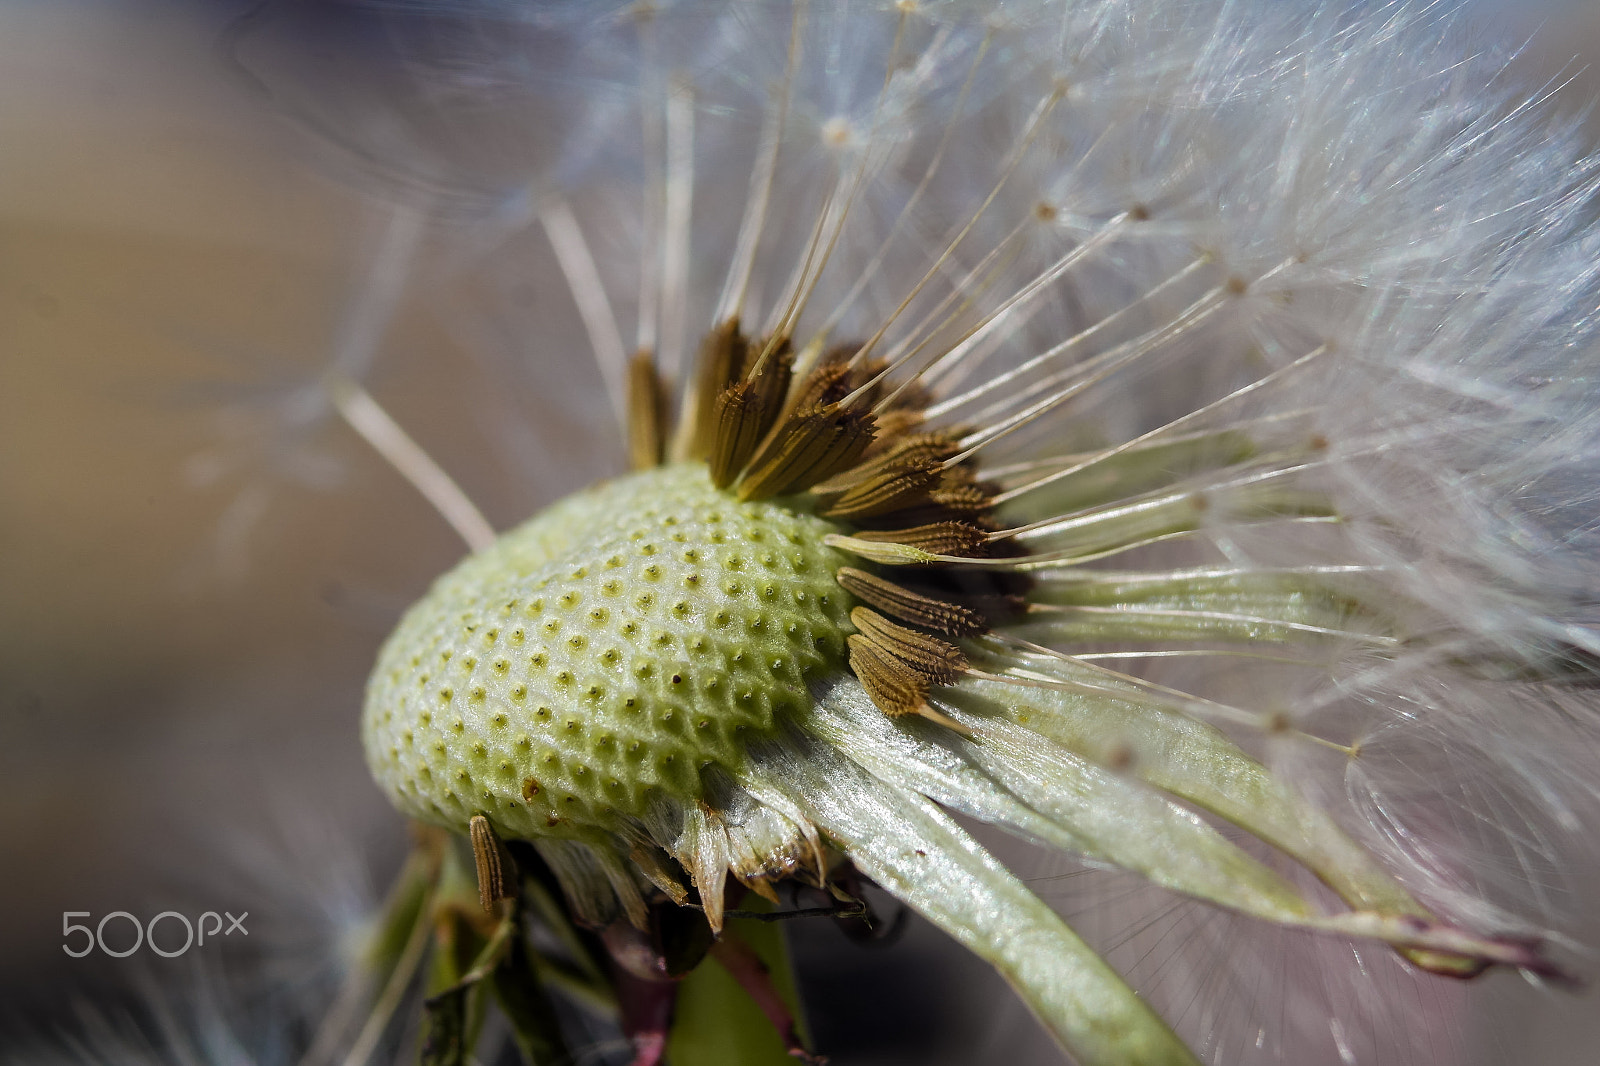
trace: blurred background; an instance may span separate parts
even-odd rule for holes
[[[408,100],[399,55],[416,44],[369,32],[361,5],[3,0],[0,20],[0,870],[0,1048],[23,1031],[76,1024],[84,1005],[110,1015],[142,978],[170,978],[195,960],[67,958],[61,950],[61,912],[250,910],[250,945],[219,945],[244,967],[266,946],[314,956],[385,884],[404,848],[403,828],[366,776],[355,729],[363,682],[377,646],[407,604],[464,552],[453,532],[318,400],[317,377],[332,359],[351,357],[389,410],[502,529],[565,492],[621,467],[604,407],[550,402],[588,386],[586,365],[530,368],[491,354],[516,345],[479,335],[474,292],[451,289],[451,251],[387,206],[398,189],[414,202],[446,192],[492,201],[502,190],[451,186],[452,154],[502,142],[506,152],[470,160],[471,173],[514,179],[534,161],[492,135],[502,116],[467,102]],[[819,1041],[841,1063],[970,1062],[973,1047],[1007,1048],[1016,1061],[1054,1061],[994,975],[916,923],[899,947],[837,962],[844,943],[828,928],[795,940]],[[1525,46],[1515,63],[1533,84],[1570,78],[1563,106],[1576,112],[1600,96],[1600,75],[1582,57],[1600,54],[1600,6],[1574,2],[1473,7],[1484,34]],[[1600,1045],[1600,997],[1508,991],[1477,1022],[1517,1035],[1463,1042],[1465,1061],[1585,1062]],[[394,314],[378,324],[349,318],[374,256],[404,241],[412,272],[388,283]],[[529,288],[521,297],[567,329],[573,316],[564,288]],[[438,124],[388,128],[384,123],[426,111]],[[419,169],[396,178],[401,158]]]

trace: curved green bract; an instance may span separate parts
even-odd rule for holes
[[[831,749],[814,744],[802,752],[772,752],[751,766],[756,788],[779,788],[796,797],[811,820],[848,853],[862,872],[989,963],[993,964],[1080,1066],[1198,1066],[1198,1060],[1155,1012],[1041,900],[933,804],[921,796],[878,780]]]

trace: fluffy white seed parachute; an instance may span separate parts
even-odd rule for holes
[[[1410,5],[1282,11],[1278,5],[1201,3],[796,3],[477,7],[451,15],[480,32],[428,40],[408,72],[422,88],[400,122],[352,126],[362,156],[426,207],[505,301],[489,311],[529,371],[553,389],[583,374],[604,396],[637,465],[708,460],[730,495],[794,497],[843,523],[826,544],[851,559],[838,580],[861,602],[922,627],[913,636],[856,615],[850,665],[808,677],[812,706],[686,795],[542,846],[580,915],[602,924],[657,889],[682,899],[679,864],[715,922],[728,869],[756,885],[777,872],[752,846],[786,858],[825,843],[993,963],[1081,1063],[1233,1061],[1254,1053],[1351,1062],[1348,1013],[1375,1012],[1376,1055],[1434,1054],[1454,998],[1431,991],[1410,1016],[1384,1001],[1416,979],[1383,943],[1421,967],[1465,976],[1493,963],[1551,975],[1563,846],[1594,812],[1593,692],[1600,655],[1600,442],[1592,169],[1542,97],[1505,88],[1495,60],[1467,57],[1433,9]],[[1126,951],[1101,943],[1166,1021],[942,810],[942,806],[1293,934],[1286,950],[1238,931],[1180,934],[1110,904],[1086,923],[1127,924]],[[875,419],[877,442],[809,478],[765,473],[808,386],[835,367],[815,417]],[[459,97],[528,115],[495,170],[416,138]],[[481,546],[488,537],[440,472],[387,430],[352,383],[338,384],[339,406]],[[397,786],[400,740],[368,732],[369,759],[402,808],[459,827],[437,793]],[[749,348],[710,377],[691,353],[735,321]],[[781,363],[785,383],[766,422],[738,423],[740,406]],[[935,640],[934,603],[985,618]],[[1251,1007],[1262,985],[1280,985],[1272,1018]],[[596,372],[569,369],[578,349],[593,352]],[[634,872],[639,847],[662,853]],[[1150,964],[1149,930],[1167,938]]]

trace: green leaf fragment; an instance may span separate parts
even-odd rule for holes
[[[587,947],[558,898],[538,879],[526,878],[522,885],[523,896],[533,913],[552,934],[568,958],[562,961],[544,960],[548,965],[544,969],[555,968],[576,983],[596,989],[606,989],[605,1002],[611,1010],[616,1006],[601,962]]]
[[[789,1055],[783,1039],[763,1011],[727,970],[712,959],[698,966],[680,984],[668,1046],[668,1061],[675,1066],[795,1066],[796,1059]],[[744,919],[731,919],[728,929],[756,953],[766,968],[773,986],[793,1017],[800,1019],[798,995],[783,931],[779,925]],[[744,903],[748,910],[764,910],[770,905],[756,897]]]
[[[440,900],[433,912],[434,946],[425,987],[425,1022],[421,1061],[424,1066],[462,1066],[471,1061],[487,1016],[488,994],[492,990],[511,1024],[514,1037],[526,1060],[536,1066],[571,1061],[563,1045],[554,1012],[545,996],[524,936],[523,911],[519,901],[504,906],[500,919],[490,929],[456,847],[446,851],[440,882]]]
[[[421,1066],[465,1066],[471,1053],[471,1042],[468,1036],[468,989],[457,989],[425,1002],[426,1019],[425,1023],[426,1033],[420,1056]]]

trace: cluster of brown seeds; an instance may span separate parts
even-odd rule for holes
[[[635,357],[629,377],[629,451],[636,469],[672,460],[705,460],[714,484],[744,501],[792,496],[800,507],[846,527],[854,540],[905,545],[933,555],[973,558],[1003,550],[991,519],[992,493],[961,459],[955,434],[923,428],[928,393],[916,383],[891,385],[883,362],[864,359],[854,344],[796,354],[785,335],[751,341],[734,317],[705,337],[675,439],[669,445],[664,387],[647,352]],[[849,616],[857,632],[848,637],[849,666],[875,704],[890,717],[916,713],[948,723],[927,701],[931,686],[953,682],[968,669],[967,657],[950,639],[982,634],[995,610],[1009,611],[1020,601],[1007,577],[955,575],[947,568],[926,564],[894,579],[847,566],[834,575],[841,588],[862,603]]]

